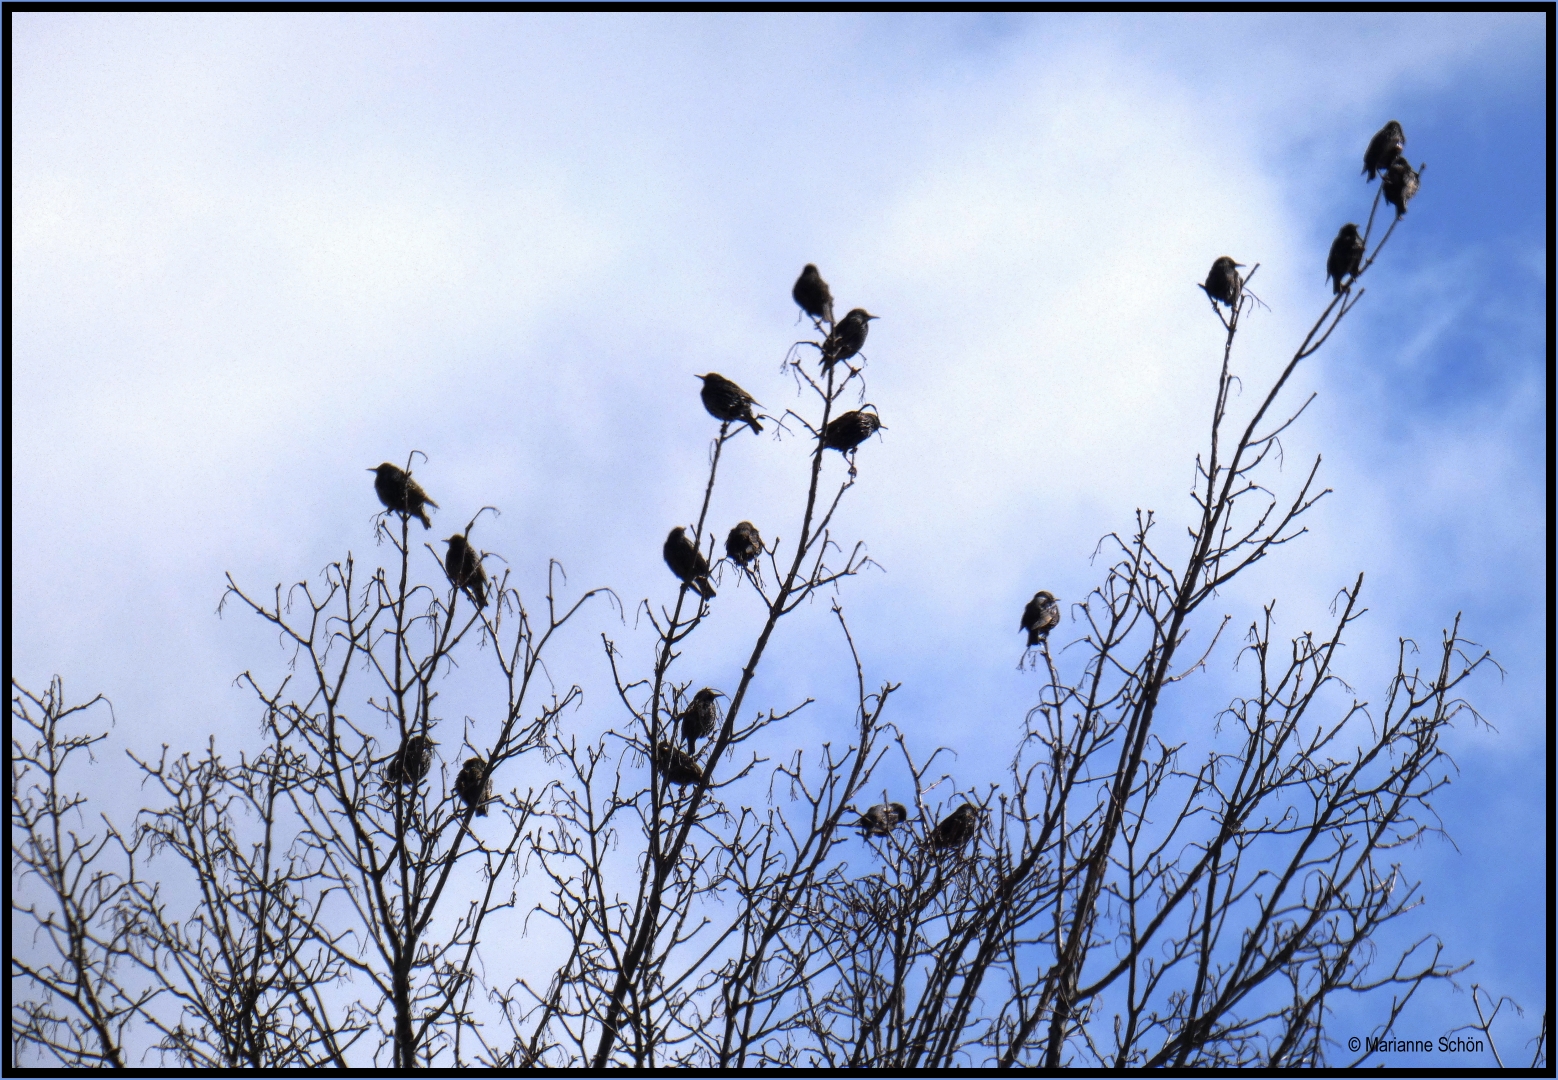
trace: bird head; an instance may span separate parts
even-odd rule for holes
[[[1214,264],[1214,268],[1222,269],[1226,269],[1245,266],[1245,264],[1238,263],[1228,256],[1222,256],[1217,259]]]
[[[715,698],[728,696],[722,692],[706,687],[697,692],[694,698],[697,701],[705,703],[712,703]]]
[[[392,476],[399,471],[398,467],[389,462],[385,462],[376,467],[369,467],[366,471],[374,472],[382,476]]]
[[[1345,223],[1341,230],[1342,234],[1349,238],[1356,238],[1358,235],[1358,226],[1354,223]]]
[[[685,527],[681,526],[676,526],[670,532],[668,536],[668,542],[681,542],[685,540]]]
[[[1057,599],[1054,595],[1047,591],[1041,590],[1035,594],[1034,599],[1040,601],[1047,603],[1053,603]]]
[[[907,820],[908,816],[908,812],[906,808],[903,804],[895,803],[889,803],[888,807],[890,814],[900,823]]]
[[[448,538],[447,543],[453,548],[464,546],[466,542],[466,537],[462,534],[457,533]]]

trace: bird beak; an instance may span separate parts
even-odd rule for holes
[[[723,692],[716,691],[714,696],[721,697],[729,697]]]

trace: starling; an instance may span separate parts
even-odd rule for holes
[[[732,528],[727,537],[725,545],[727,556],[739,566],[745,567],[764,551],[763,542],[756,528],[749,521],[742,521]]]
[[[685,583],[695,588],[704,599],[711,599],[717,594],[708,579],[710,568],[707,560],[687,536],[683,527],[678,526],[669,533],[663,548],[664,559],[673,573]]]
[[[975,835],[978,826],[980,810],[972,804],[964,803],[932,831],[926,839],[929,844],[938,849],[952,849],[961,848]]]
[[[1235,268],[1245,265],[1235,262],[1231,257],[1223,256],[1215,261],[1206,279],[1204,289],[1214,301],[1220,301],[1232,307],[1236,304],[1243,282]]]
[[[1383,174],[1398,157],[1404,148],[1405,138],[1400,124],[1392,119],[1372,137],[1366,150],[1363,161],[1363,173],[1371,184],[1377,173]]]
[[[490,775],[483,781],[485,762],[479,757],[472,757],[466,761],[456,778],[454,788],[455,792],[467,805],[475,808],[475,816],[487,816],[487,804],[492,796],[492,787]]]
[[[702,782],[703,772],[696,760],[684,752],[668,743],[662,742],[656,746],[655,758],[658,768],[671,784],[684,785]]]
[[[868,332],[868,322],[879,317],[870,314],[860,307],[852,310],[834,326],[823,345],[823,359],[825,366],[830,366],[837,361],[850,359],[859,353],[865,342]]]
[[[824,320],[831,324],[833,322],[831,293],[827,284],[820,275],[816,265],[807,263],[792,290],[792,296],[796,303],[811,317]]]
[[[761,433],[762,427],[752,413],[751,405],[759,404],[745,391],[732,381],[716,373],[699,376],[704,384],[701,393],[702,401],[709,414],[724,422],[743,421],[750,425],[755,433]]]
[[[385,462],[375,468],[367,469],[376,473],[375,490],[383,505],[390,510],[417,517],[427,530],[432,526],[426,511],[425,506],[439,507],[437,503],[430,499],[422,488],[403,470],[391,463]]]
[[[433,741],[424,735],[411,735],[391,758],[383,773],[385,783],[391,786],[408,783],[414,784],[426,776],[431,766]]]
[[[862,411],[852,411],[840,415],[830,422],[825,429],[823,441],[825,447],[845,452],[852,451],[883,426],[875,414]]]
[[[867,810],[855,825],[863,830],[862,837],[886,837],[895,826],[907,820],[908,816],[907,810],[902,804],[890,803],[873,806]]]
[[[1419,174],[1413,170],[1405,157],[1398,157],[1384,174],[1382,181],[1383,194],[1386,201],[1397,208],[1397,219],[1405,214],[1408,201],[1415,196],[1419,187]]]
[[[712,734],[719,719],[715,698],[726,696],[721,692],[705,687],[698,692],[680,716],[682,731],[690,751],[695,751],[697,740]]]
[[[1060,609],[1055,597],[1047,591],[1038,591],[1025,607],[1019,628],[1028,632],[1028,647],[1037,646],[1060,621]]]
[[[487,577],[479,556],[469,545],[464,535],[457,533],[448,538],[448,548],[445,569],[451,583],[459,588],[463,588],[479,610],[486,606]]]
[[[1342,226],[1331,246],[1327,261],[1327,275],[1333,282],[1333,295],[1342,292],[1343,278],[1360,273],[1364,244],[1355,224],[1348,223]]]

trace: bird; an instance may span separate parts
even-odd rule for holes
[[[814,264],[807,263],[792,288],[792,297],[805,313],[814,318],[833,323],[831,291]]]
[[[1220,301],[1232,307],[1237,301],[1243,282],[1236,269],[1243,266],[1227,256],[1217,258],[1210,270],[1203,288],[1214,301]]]
[[[708,413],[723,422],[742,421],[750,425],[755,434],[764,430],[753,414],[751,406],[759,403],[749,394],[732,381],[717,373],[698,376],[704,383],[701,393],[702,401]]]
[[[1025,607],[1019,628],[1028,632],[1028,648],[1038,645],[1060,621],[1060,609],[1056,598],[1050,592],[1041,590],[1035,594]]]
[[[747,521],[742,521],[730,530],[725,543],[726,555],[739,566],[745,567],[762,553],[764,549],[763,542],[755,526]]]
[[[486,606],[487,578],[479,556],[470,546],[465,536],[458,533],[448,538],[448,548],[445,569],[451,583],[458,588],[463,588],[479,610]]]
[[[1327,275],[1333,282],[1333,295],[1342,292],[1343,278],[1360,272],[1364,246],[1364,242],[1355,224],[1347,223],[1342,226],[1332,244],[1327,260]]]
[[[1397,121],[1391,120],[1372,137],[1366,149],[1363,161],[1363,173],[1367,178],[1367,182],[1372,183],[1377,173],[1383,174],[1398,157],[1404,148],[1405,139],[1402,127]]]
[[[481,757],[473,757],[468,759],[456,777],[454,788],[456,793],[467,805],[475,808],[475,816],[487,816],[488,812],[486,806],[492,795],[492,785],[490,776],[483,782],[485,763]]]
[[[975,835],[979,821],[979,809],[971,804],[965,803],[936,826],[927,837],[927,843],[938,849],[948,849],[961,848]]]
[[[431,528],[431,522],[425,507],[430,506],[437,508],[438,504],[428,497],[425,491],[403,470],[391,463],[386,462],[366,470],[377,473],[374,484],[376,493],[384,506],[390,510],[418,518],[427,530]]]
[[[1407,204],[1415,195],[1419,188],[1419,173],[1413,170],[1405,157],[1398,157],[1385,172],[1382,181],[1383,194],[1386,201],[1396,207],[1398,219],[1406,213]]]
[[[907,820],[908,816],[907,810],[902,804],[889,803],[874,806],[867,810],[855,825],[863,830],[862,837],[874,836],[883,837],[888,836],[895,826]]]
[[[680,717],[682,732],[690,750],[695,750],[697,740],[706,737],[712,733],[719,719],[716,698],[727,696],[720,692],[706,686],[696,693]]]
[[[708,579],[710,568],[706,559],[694,544],[685,534],[685,529],[680,525],[670,531],[663,548],[663,556],[671,571],[686,584],[695,588],[704,599],[711,599],[717,594]]]
[[[383,775],[386,785],[413,784],[425,777],[431,767],[432,749],[436,745],[427,735],[411,735],[394,754],[385,768]]]
[[[852,451],[879,429],[885,429],[876,414],[858,410],[841,414],[829,423],[824,431],[823,441],[824,447],[846,452]]]
[[[686,753],[666,742],[660,742],[655,749],[655,759],[657,767],[670,783],[678,785],[686,785],[700,782],[704,779],[702,770],[696,761]]]
[[[834,326],[825,340],[822,351],[824,364],[830,367],[837,361],[850,359],[859,353],[867,338],[869,321],[880,317],[869,314],[863,307],[852,310]]]

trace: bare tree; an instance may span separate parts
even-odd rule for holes
[[[841,358],[825,313],[783,363],[800,403],[779,418],[777,438],[801,444],[793,518],[759,523],[776,537],[754,560],[716,560],[722,523],[708,520],[722,456],[755,444],[720,423],[691,539],[722,589],[754,589],[766,612],[713,724],[678,725],[698,696],[680,663],[720,600],[685,569],[673,604],[636,607],[656,638],[646,658],[603,633],[617,717],[592,734],[573,722],[582,688],[553,680],[542,655],[599,589],[566,601],[560,565],[550,563],[544,618],[533,616],[505,570],[488,592],[462,553],[413,548],[406,511],[386,513],[377,530],[395,557],[364,576],[350,554],[310,583],[253,596],[229,578],[226,597],[277,630],[292,671],[275,686],[244,672],[262,710],[263,746],[229,761],[217,745],[135,761],[160,798],[125,836],[108,823],[86,838],[63,827],[84,803],[59,785],[67,761],[97,740],[64,732],[62,694],[13,691],[13,719],[36,737],[13,748],[14,921],[34,933],[13,969],[13,1061],[124,1065],[132,1050],[203,1067],[809,1065],[838,1067],[1319,1065],[1368,1060],[1338,1056],[1326,1020],[1342,995],[1368,995],[1387,1031],[1424,985],[1462,972],[1431,933],[1384,957],[1381,932],[1421,902],[1395,850],[1441,828],[1432,797],[1449,780],[1442,732],[1471,709],[1460,687],[1489,660],[1451,624],[1423,669],[1408,638],[1376,701],[1354,691],[1335,664],[1349,626],[1363,615],[1361,576],[1337,590],[1330,629],[1278,641],[1270,602],[1236,655],[1241,688],[1205,738],[1175,742],[1165,717],[1216,651],[1232,617],[1203,610],[1233,579],[1305,533],[1304,517],[1320,498],[1318,457],[1290,492],[1276,494],[1282,437],[1314,398],[1286,405],[1293,376],[1364,296],[1360,282],[1397,225],[1374,245],[1360,264],[1246,418],[1232,416],[1238,329],[1258,301],[1245,279],[1212,307],[1227,331],[1186,544],[1161,536],[1151,511],[1101,542],[1102,582],[1074,608],[1084,633],[1054,654],[1046,640],[1029,653],[1039,688],[1002,781],[959,784],[886,713],[897,683],[867,675],[844,612],[843,587],[870,564],[863,542],[836,536],[836,514],[878,448],[863,354]],[[840,658],[856,687],[848,702],[762,701],[753,682],[785,618],[828,596]],[[557,965],[535,966],[483,936],[501,915],[561,949]],[[785,723],[813,705],[851,718],[834,740],[795,750]],[[451,679],[496,689],[490,710],[457,723],[439,702]],[[894,789],[908,809],[861,821],[862,804]]]

